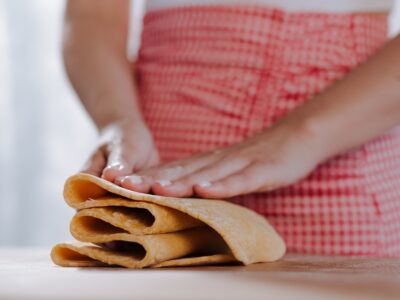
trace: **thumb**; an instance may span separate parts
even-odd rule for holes
[[[95,151],[90,157],[80,171],[80,172],[89,174],[94,175],[99,177],[101,174],[106,164],[106,160],[104,151],[100,148]]]

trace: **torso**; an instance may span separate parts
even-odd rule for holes
[[[224,0],[220,1],[180,0],[150,0],[143,27],[142,44],[136,66],[140,98],[144,117],[152,132],[162,160],[170,161],[238,142],[269,126],[286,113],[328,87],[370,56],[387,41],[387,23],[385,18],[375,14],[385,14],[388,7],[357,6],[355,10],[318,12],[316,8],[303,8],[306,12],[289,12],[286,7],[276,8],[271,0]],[[322,165],[300,183],[269,193],[247,195],[230,200],[264,215],[284,238],[290,252],[337,255],[400,256],[400,127],[346,154],[336,157]],[[328,3],[392,3],[387,1],[326,0],[319,2]],[[292,0],[296,3],[317,3],[313,1]],[[192,5],[191,4],[214,4],[222,5]],[[290,1],[280,0],[280,5]],[[247,5],[231,5],[240,2]]]

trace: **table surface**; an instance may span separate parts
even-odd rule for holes
[[[63,268],[55,266],[49,259],[49,249],[15,248],[0,248],[0,299],[97,299],[175,299],[295,299],[319,300],[328,299],[400,299],[400,259],[383,259],[336,257],[306,256],[288,255],[280,261],[272,263],[256,264],[248,266],[222,266],[196,267],[173,269],[153,269],[133,270],[118,268]]]

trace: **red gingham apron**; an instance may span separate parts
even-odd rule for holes
[[[270,125],[283,115],[339,79],[383,45],[387,38],[387,22],[385,17],[357,14],[303,13],[288,13],[281,10],[264,7],[224,6],[187,6],[148,12],[145,17],[141,47],[137,64],[138,81],[144,116],[152,132],[163,161],[175,160],[203,151],[238,142]],[[295,185],[269,193],[247,195],[232,199],[237,203],[248,207],[267,217],[284,238],[290,252],[317,254],[344,255],[400,256],[400,131],[394,130],[358,149],[337,157],[320,166],[308,177]]]

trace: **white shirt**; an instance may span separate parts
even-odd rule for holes
[[[146,0],[146,6],[147,10],[152,10],[177,6],[196,5],[265,5],[283,9],[289,11],[312,11],[345,13],[348,12],[379,12],[391,10],[395,0]]]
[[[340,12],[344,13],[349,12],[376,12],[392,10],[392,16],[390,19],[390,37],[400,32],[400,0],[310,0],[133,0],[131,3],[131,13],[130,36],[128,46],[128,55],[133,61],[137,55],[137,50],[140,44],[140,36],[142,25],[142,17],[146,11],[176,6],[189,5],[266,5],[284,9],[288,11],[301,11]]]

